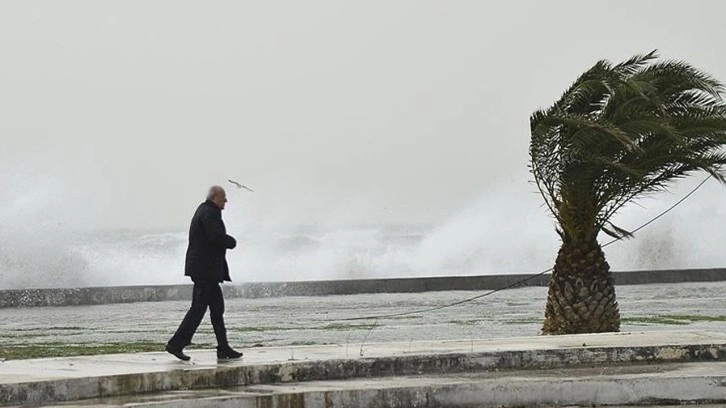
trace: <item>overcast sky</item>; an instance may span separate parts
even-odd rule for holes
[[[0,206],[6,219],[34,211],[38,221],[88,227],[187,227],[190,215],[210,185],[233,177],[256,190],[255,194],[231,191],[228,212],[272,224],[323,222],[330,219],[348,223],[441,223],[495,194],[503,204],[508,194],[520,203],[515,208],[523,213],[540,212],[545,223],[550,223],[535,194],[527,168],[530,112],[553,102],[576,77],[601,57],[616,61],[657,48],[663,57],[684,59],[726,81],[725,26],[726,3],[719,1],[343,1],[339,0],[194,2],[168,1],[23,1],[0,3],[0,167],[3,183]],[[723,190],[713,182],[699,205],[723,204]]]

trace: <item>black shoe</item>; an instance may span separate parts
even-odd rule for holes
[[[173,355],[179,359],[183,361],[189,361],[191,357],[183,353],[183,351],[172,348],[171,346],[167,344],[164,350]]]
[[[224,348],[226,349],[217,350],[217,358],[220,359],[238,359],[242,357],[243,353],[233,350],[235,349],[229,348]]]

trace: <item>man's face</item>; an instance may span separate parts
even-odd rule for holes
[[[222,191],[216,194],[213,199],[214,204],[222,210],[225,208],[225,205],[227,201],[228,201],[226,197],[226,193],[223,189]]]

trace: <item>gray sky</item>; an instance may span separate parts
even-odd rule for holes
[[[91,227],[184,227],[208,186],[231,177],[251,186],[257,193],[231,192],[227,215],[273,224],[329,222],[354,223],[409,222],[444,222],[491,195],[526,197],[515,209],[524,213],[540,212],[545,223],[549,222],[528,179],[529,113],[552,102],[584,70],[600,58],[618,60],[658,47],[663,57],[684,59],[726,81],[726,55],[723,51],[725,2],[717,1],[328,1],[184,2],[176,1],[4,1],[0,7],[0,168],[3,180],[0,209],[8,217],[34,214],[36,222]],[[723,192],[714,184],[702,203],[723,203]]]

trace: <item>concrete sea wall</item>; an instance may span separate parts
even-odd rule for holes
[[[342,295],[364,293],[409,293],[433,291],[476,290],[488,290],[529,286],[547,286],[549,279],[549,275],[538,276],[522,274],[513,275],[452,276],[436,277],[314,281],[280,282],[250,282],[237,285],[223,285],[225,296],[229,298],[257,298],[291,296],[311,296]],[[68,306],[154,301],[191,300],[191,284],[182,285],[131,286],[45,289],[22,289],[0,290],[0,308],[23,307]],[[726,281],[726,268],[706,269],[658,270],[622,272],[612,272],[616,285],[658,284],[669,283]]]

